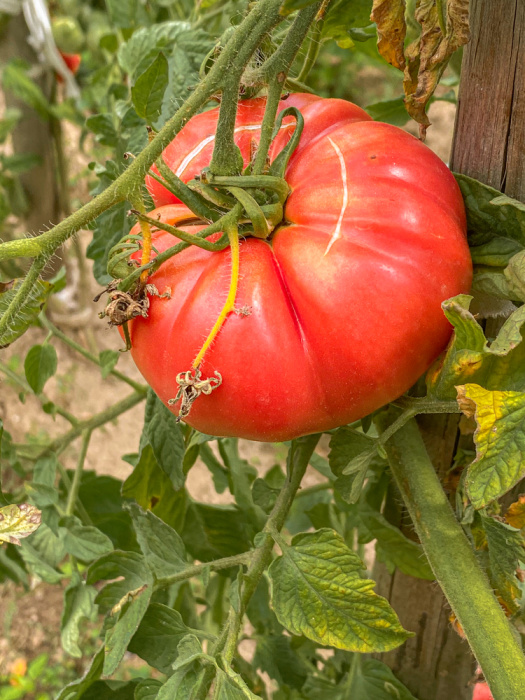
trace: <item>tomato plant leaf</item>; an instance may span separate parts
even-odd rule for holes
[[[525,474],[525,393],[508,391],[489,391],[473,383],[458,387],[458,404],[465,415],[475,417],[477,427],[474,437],[476,448],[476,458],[469,468],[466,480],[467,493],[476,509],[482,508],[511,489]]]
[[[102,646],[95,655],[88,670],[82,678],[67,685],[60,693],[57,697],[57,700],[79,700],[83,697],[85,692],[99,679],[102,674],[104,659],[104,647]]]
[[[4,89],[14,95],[24,103],[36,111],[41,119],[46,120],[50,118],[52,110],[48,100],[36,82],[29,77],[27,68],[11,60],[4,67],[2,73],[2,84]]]
[[[188,507],[189,498],[185,489],[175,490],[169,478],[157,463],[151,446],[147,444],[143,449],[133,471],[122,486],[122,494],[125,499],[133,498],[144,510],[150,510],[162,520],[179,532],[182,532]]]
[[[9,542],[13,544],[20,545],[20,539],[27,537],[37,530],[41,523],[41,512],[34,506],[28,503],[23,503],[19,505],[12,504],[4,506],[0,508],[0,542]]]
[[[53,285],[42,280],[38,280],[33,288],[32,294],[28,300],[19,311],[7,330],[0,337],[0,349],[8,346],[23,334],[36,320],[46,300],[53,289]],[[22,280],[18,279],[8,285],[4,291],[0,291],[0,318],[4,314],[22,284]]]
[[[470,40],[468,16],[469,0],[450,0],[446,5],[446,17],[441,16],[442,8],[435,2],[418,3],[416,7],[415,19],[421,26],[421,36],[409,45],[405,51],[404,88],[407,111],[420,125],[420,133],[423,138],[430,122],[426,113],[426,107],[453,53]]]
[[[366,27],[371,24],[371,16],[372,4],[371,0],[336,0],[329,5],[325,18],[322,30],[322,39],[334,39],[341,48],[350,48],[354,46],[351,30],[353,28],[361,28]]]
[[[139,683],[135,689],[134,700],[156,700],[159,690],[162,686],[162,682],[158,680],[149,678],[139,682]]]
[[[345,675],[337,686],[327,679],[317,676],[309,676],[303,688],[303,692],[309,700],[324,700],[328,698],[332,700],[346,700],[350,698],[366,698],[372,700],[417,700],[410,692],[395,676],[387,665],[375,659],[363,659],[359,656],[353,654],[351,664],[351,671]]]
[[[114,673],[127,650],[130,641],[137,629],[149,605],[153,591],[152,579],[135,590],[128,591],[124,598],[116,607],[121,606],[116,624],[106,632],[105,641],[105,657],[103,674],[108,676]],[[112,614],[116,615],[116,608],[113,608]]]
[[[384,122],[398,126],[404,126],[411,117],[406,110],[403,96],[390,100],[383,101],[368,105],[365,109],[374,120]]]
[[[378,43],[377,47],[380,54],[391,65],[401,70],[405,69],[404,45],[406,33],[406,26],[405,17],[406,5],[405,0],[374,0],[371,16],[372,21],[376,23],[377,27]]]
[[[376,539],[376,553],[379,560],[384,562],[391,570],[396,567],[406,574],[428,580],[435,580],[435,577],[423,551],[421,545],[409,539],[397,528],[386,520],[382,514],[360,503],[358,511],[360,522],[371,535],[370,539]]]
[[[525,495],[520,495],[517,500],[509,506],[505,515],[505,519],[508,524],[517,529],[522,529],[525,525]]]
[[[219,668],[217,669],[217,673],[214,693],[217,700],[261,700],[260,696],[255,695],[248,687],[240,675],[235,673],[230,666],[228,673]]]
[[[4,444],[7,443],[8,434],[6,430],[4,439],[4,427],[2,419],[0,419],[0,506],[7,506],[8,502],[3,492],[2,481],[2,452],[4,449]]]
[[[125,28],[129,28],[138,24],[140,19],[140,3],[136,0],[107,0],[107,5],[110,18],[113,24],[118,27]]]
[[[520,531],[492,517],[481,516],[481,522],[486,535],[489,564],[489,575],[492,586],[495,588],[510,610],[514,613],[520,609],[519,601],[522,596],[520,584],[516,576],[516,571],[519,565],[525,561],[525,552],[524,541]]]
[[[281,635],[270,635],[257,636],[257,644],[253,661],[253,666],[266,673],[281,686],[285,684],[292,688],[300,690],[304,684],[309,671],[309,664],[292,648],[291,638]]]
[[[63,540],[67,552],[73,556],[84,562],[91,562],[105,554],[113,551],[113,544],[109,537],[102,532],[97,528],[91,525],[87,526],[83,525],[79,519],[73,516],[66,516],[60,519],[59,524],[63,529]]]
[[[413,634],[403,629],[396,615],[386,600],[373,592],[374,582],[361,577],[359,572],[365,567],[359,557],[348,548],[342,537],[332,530],[323,529],[316,532],[296,535],[292,540],[291,546],[280,544],[283,554],[270,565],[269,573],[272,583],[272,606],[280,622],[293,634],[303,635],[321,644],[351,651],[367,652],[388,650],[397,647]]]
[[[520,307],[507,319],[494,341],[489,345],[479,324],[468,309],[472,297],[461,295],[442,303],[445,314],[454,327],[454,335],[444,357],[440,358],[429,371],[427,375],[427,387],[430,395],[443,399],[452,399],[456,395],[455,387],[467,383],[476,383],[488,389],[525,390],[525,344],[522,339],[525,328],[525,307]]]
[[[337,477],[334,487],[345,502],[354,503],[358,500],[368,471],[370,467],[385,465],[385,461],[377,454],[377,440],[346,426],[338,429],[333,435],[330,442],[329,463],[332,471]]]
[[[106,379],[115,367],[121,355],[118,351],[112,350],[104,350],[99,353],[99,362],[101,370],[102,378]]]
[[[187,510],[185,523],[181,535],[187,549],[193,557],[204,562],[219,558],[241,553],[250,549],[251,545],[251,538],[255,533],[245,515],[236,508],[225,506],[215,506],[202,503],[190,503]]]
[[[85,584],[78,574],[74,574],[69,584],[64,593],[64,605],[61,620],[61,641],[64,651],[75,658],[82,658],[82,652],[79,646],[80,631],[79,626],[83,619],[93,620],[96,615],[96,608],[94,601],[97,592],[94,588]]]
[[[182,466],[185,450],[185,446],[180,425],[176,421],[176,417],[160,400],[153,391],[149,389],[146,405],[144,426],[140,444],[142,450],[147,442],[151,445],[156,460],[159,466],[170,479],[176,491],[184,485],[185,477]]]
[[[189,566],[184,544],[177,532],[150,511],[145,511],[136,504],[131,503],[126,506],[132,518],[138,541],[146,562],[154,574],[156,578],[163,578],[182,571]]]
[[[110,611],[122,601],[128,592],[136,590],[153,580],[150,572],[145,563],[144,556],[135,552],[126,552],[117,550],[101,557],[90,565],[87,575],[87,584],[93,584],[104,579],[110,581],[99,592],[95,601],[99,608],[100,612],[104,614]]]
[[[86,254],[88,258],[94,261],[93,273],[96,279],[102,286],[106,286],[110,282],[112,278],[107,272],[107,263],[109,251],[120,239],[128,233],[131,227],[130,219],[128,215],[129,205],[125,202],[121,202],[101,214],[95,221],[93,225],[93,237],[87,249]]]
[[[47,343],[43,345],[34,345],[27,354],[24,363],[25,376],[30,386],[36,394],[40,394],[49,378],[53,376],[57,369],[57,356],[55,348],[51,345]]]
[[[297,10],[303,9],[317,1],[315,0],[284,0],[281,5],[280,12],[281,15],[285,16]]]
[[[178,643],[192,631],[185,624],[179,612],[165,605],[158,603],[151,603],[129,645],[129,651],[136,654],[163,673],[170,675],[173,671],[172,666],[178,656]]]
[[[152,63],[137,79],[131,90],[133,104],[138,115],[146,120],[150,125],[156,122],[161,112],[164,94],[168,84],[169,76],[168,62],[164,54],[160,52]]]

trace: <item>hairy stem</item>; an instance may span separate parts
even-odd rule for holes
[[[393,434],[384,445],[392,472],[429,562],[444,593],[462,628],[495,697],[499,700],[525,700],[525,658],[501,607],[498,602],[467,538],[454,514],[429,458],[416,422],[412,419]],[[399,409],[392,408],[376,417],[375,423],[381,435],[399,418]]]
[[[39,317],[39,322],[57,338],[76,351],[84,357],[95,364],[100,367],[99,359],[81,345],[72,339],[51,323],[47,317],[42,313]],[[145,394],[148,387],[132,380],[124,374],[113,368],[109,374],[117,378],[130,386],[137,392]]]
[[[0,319],[0,340],[9,330],[10,326],[16,318],[19,313],[30,296],[34,287],[37,282],[42,271],[49,259],[49,255],[39,255],[33,262],[25,278],[2,317]]]
[[[199,576],[207,570],[212,571],[217,571],[248,563],[253,556],[253,552],[249,551],[240,554],[222,558],[209,562],[196,565],[189,567],[183,571],[168,577],[163,578],[156,580],[156,588],[162,588],[167,587],[178,582]]]
[[[66,508],[66,515],[73,515],[75,508],[83,470],[92,431],[87,428],[82,435],[82,441],[81,448],[73,478],[69,491]]]

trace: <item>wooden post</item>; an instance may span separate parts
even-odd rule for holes
[[[464,53],[451,163],[452,170],[471,176],[525,203],[525,0],[471,0],[470,15],[472,38]],[[412,578],[397,571],[391,577],[383,565],[377,564],[375,573],[380,593],[389,599],[404,626],[418,634],[400,648],[380,657],[419,700],[471,700],[472,694],[471,680],[475,664],[467,645],[458,636],[449,622],[449,608],[437,584]],[[450,467],[457,440],[457,417],[426,416],[419,424],[437,471],[443,477]],[[404,513],[399,512],[396,519],[409,537],[411,530]]]

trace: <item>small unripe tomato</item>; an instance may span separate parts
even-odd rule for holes
[[[81,27],[76,19],[69,17],[57,17],[52,20],[52,29],[53,37],[59,51],[68,54],[75,54],[82,50],[84,46],[84,35]]]

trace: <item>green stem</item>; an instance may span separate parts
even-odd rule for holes
[[[43,312],[39,317],[39,322],[57,338],[76,351],[84,357],[95,364],[100,367],[99,359],[81,345],[69,337],[52,324]],[[122,373],[114,369],[110,371],[111,375],[126,383],[136,391],[144,394],[148,391],[146,386],[134,381]]]
[[[66,515],[70,516],[74,514],[77,499],[81,481],[82,474],[92,431],[88,429],[83,432],[81,448],[72,482],[69,490],[66,508]]]
[[[50,255],[39,255],[33,262],[23,282],[20,286],[2,317],[0,319],[0,340],[9,329],[10,324],[15,320],[26,301],[30,296],[34,286],[37,282],[42,271],[49,259]]]
[[[92,431],[115,419],[132,408],[146,398],[144,392],[134,392],[134,393],[116,403],[107,409],[83,421],[81,421],[66,433],[58,437],[42,450],[42,453],[38,457],[50,452],[60,453],[72,442],[86,430]]]
[[[397,431],[384,445],[392,472],[434,574],[459,622],[488,682],[496,700],[525,700],[525,658],[509,623],[490,586],[488,579],[480,568],[474,552],[449,503],[429,458],[416,422],[412,419]],[[379,432],[383,435],[399,416],[399,410],[391,409],[378,415],[374,420]]]
[[[251,560],[253,553],[251,550],[240,554],[222,558],[213,561],[192,566],[187,568],[183,571],[168,577],[156,580],[156,588],[164,588],[176,583],[192,578],[197,577],[207,570],[212,571],[217,571],[247,563]]]
[[[155,162],[164,181],[152,172],[148,174],[165,186],[173,194],[191,209],[191,211],[206,220],[215,221],[221,214],[207,205],[206,200],[199,194],[190,189],[187,185],[182,182],[165,163],[162,156]]]
[[[196,246],[209,251],[216,251],[224,249],[226,247],[223,243],[207,241],[205,237],[221,231],[224,223],[224,217],[212,224],[204,230],[200,232],[202,236],[197,236],[177,228],[158,219],[153,218],[137,210],[132,209],[131,212],[140,220],[147,222],[150,226],[167,232],[190,245]]]
[[[17,384],[26,392],[35,396],[36,399],[43,405],[50,403],[52,403],[49,398],[42,394],[35,394],[33,390],[23,377],[12,370],[2,362],[0,362],[0,371],[6,375],[10,379]],[[78,424],[78,419],[71,413],[57,405],[53,404],[56,413],[64,418],[73,425]]]
[[[317,59],[321,46],[321,38],[324,21],[323,19],[319,19],[314,26],[303,65],[297,79],[300,82],[304,82],[307,78]]]
[[[292,504],[308,465],[311,456],[320,438],[320,434],[315,434],[296,439],[292,443],[288,457],[288,477],[279,494],[263,530],[264,540],[254,552],[250,564],[244,577],[244,582],[239,611],[230,611],[230,618],[228,624],[228,631],[224,643],[225,655],[226,661],[231,662],[235,652],[243,618],[246,608],[257,587],[262,576],[271,561],[274,541],[270,533],[275,531],[279,532],[283,527]],[[217,654],[221,649],[217,648],[213,651]]]

